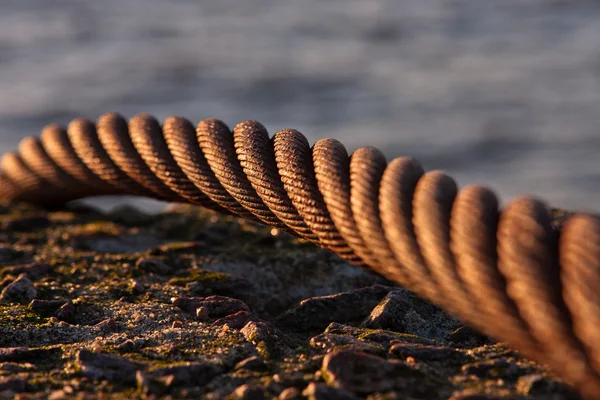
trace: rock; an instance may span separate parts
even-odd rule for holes
[[[466,364],[461,367],[461,371],[467,374],[474,375],[480,378],[489,377],[506,379],[507,378],[517,378],[525,373],[526,370],[513,362],[502,359],[496,359],[492,360],[487,360]]]
[[[45,315],[49,315],[57,311],[61,307],[67,303],[67,300],[53,300],[49,301],[47,300],[33,299],[29,304],[29,308],[33,311],[39,314]]]
[[[136,373],[139,368],[137,365],[127,359],[121,357],[94,353],[87,350],[80,350],[76,358],[76,363],[79,367],[84,375],[90,379],[95,380],[100,380],[105,379],[114,383],[120,383],[131,384],[136,382]]]
[[[392,288],[380,285],[376,285],[347,292],[326,296],[314,297],[302,301],[295,307],[276,318],[275,322],[281,329],[299,332],[310,332],[323,330],[331,322],[345,323],[364,319],[369,313]]]
[[[47,216],[43,215],[27,215],[29,216],[15,217],[7,217],[2,220],[1,225],[1,231],[14,231],[25,232],[32,231],[38,229],[42,229],[48,227],[51,223]]]
[[[149,273],[155,273],[159,275],[167,275],[173,273],[173,268],[169,265],[165,263],[161,260],[157,258],[141,257],[136,261],[135,267],[141,271]]]
[[[206,244],[204,242],[196,241],[192,241],[188,242],[178,242],[159,245],[155,248],[150,251],[150,255],[154,256],[163,255],[175,255],[181,253],[193,253],[202,250],[206,248]]]
[[[263,320],[261,320],[247,311],[240,311],[238,312],[224,317],[217,320],[212,323],[213,326],[227,326],[232,329],[240,330],[250,321],[258,322]]]
[[[457,393],[452,395],[448,400],[501,400],[502,398],[494,396],[490,396],[485,394],[474,393],[466,392],[467,393],[462,392],[461,393]]]
[[[279,384],[281,386],[286,387],[293,386],[297,387],[301,387],[307,384],[307,376],[301,371],[282,371],[281,373],[277,373],[272,376],[272,381]]]
[[[128,235],[122,234],[113,236],[109,234],[97,233],[99,234],[83,234],[74,238],[74,247],[83,250],[91,250],[103,253],[110,253],[117,254],[142,252],[154,247],[159,240],[151,235],[144,235],[140,234],[132,235]]]
[[[13,260],[20,258],[24,253],[11,247],[6,245],[0,245],[0,263],[6,263]],[[11,266],[3,269],[4,274],[14,273],[10,271]]]
[[[209,318],[209,313],[207,308],[202,306],[201,306],[196,309],[196,318],[200,321],[207,321]]]
[[[381,330],[374,330],[363,328],[352,327],[352,326],[335,323],[331,323],[325,330],[324,333],[328,334],[349,335],[366,342],[372,342],[380,345],[387,351],[389,347],[396,343],[408,343],[428,345],[436,345],[438,342],[413,335],[394,332]]]
[[[301,394],[310,400],[358,400],[358,398],[353,394],[341,389],[328,386],[323,383],[319,383],[311,382],[305,389]]]
[[[131,286],[131,290],[133,294],[137,295],[145,293],[146,290],[143,284],[137,280],[133,280]]]
[[[201,296],[213,294],[224,296],[229,296],[233,297],[246,298],[253,293],[254,286],[250,281],[242,277],[233,275],[229,275],[224,279],[204,279],[191,282],[185,286],[192,295],[196,295]]]
[[[443,360],[447,360],[451,357],[460,358],[461,363],[468,358],[459,351],[449,347],[439,346],[431,346],[415,344],[396,343],[390,347],[389,352],[399,357],[404,358],[411,357],[415,359],[424,361]]]
[[[492,343],[492,340],[485,335],[470,326],[465,325],[460,327],[455,330],[448,336],[448,340],[453,343],[457,345],[468,347],[476,347],[481,346],[488,343]]]
[[[314,348],[322,350],[325,352],[330,352],[336,349],[342,348],[355,351],[360,351],[377,354],[385,354],[386,350],[383,346],[376,344],[366,342],[351,336],[346,335],[332,334],[325,333],[317,335],[310,339],[310,345]]]
[[[368,317],[362,322],[361,326],[373,329],[383,329],[411,334],[440,341],[445,340],[456,328],[460,326],[460,322],[430,303],[426,302],[404,289],[390,291],[381,302],[373,309]]]
[[[106,334],[109,333],[117,332],[118,330],[118,326],[116,322],[112,319],[111,318],[107,318],[94,325],[96,328],[100,329],[101,332]]]
[[[1,362],[0,365],[0,370],[2,371],[6,371],[12,373],[24,372],[26,371],[35,369],[34,365],[30,363],[25,363],[5,362]]]
[[[234,314],[240,311],[249,311],[249,307],[245,303],[240,300],[222,296],[210,296],[206,297],[180,297],[172,299],[173,304],[185,311],[194,314],[199,307],[204,307],[207,311],[209,317],[221,317]]]
[[[516,384],[516,391],[521,394],[526,395],[542,396],[544,395],[548,396],[552,394],[563,393],[568,395],[575,396],[575,393],[566,385],[564,383],[553,381],[540,374],[530,374],[519,377]]]
[[[265,390],[262,386],[256,385],[243,384],[235,389],[231,396],[235,399],[246,400],[262,400],[266,398],[265,394]]]
[[[139,369],[136,373],[136,381],[138,389],[144,395],[148,398],[152,398],[156,395],[160,396],[167,391],[165,383],[158,380],[152,378]]]
[[[132,352],[136,350],[140,347],[137,343],[132,340],[125,340],[124,342],[116,346],[115,348],[118,352],[123,353],[128,353]]]
[[[253,356],[245,359],[239,362],[235,366],[235,370],[243,369],[255,371],[260,371],[266,369],[266,364],[261,356]]]
[[[249,321],[240,331],[248,341],[254,344],[259,352],[267,359],[279,358],[286,354],[289,349],[294,345],[293,342],[274,326],[270,323]]]
[[[297,388],[293,387],[290,387],[283,390],[278,397],[278,400],[302,400],[303,398],[302,392]]]
[[[33,281],[38,280],[47,275],[50,270],[50,266],[48,264],[35,262],[30,264],[22,265],[18,265],[4,268],[3,271],[5,274],[18,275],[24,273]]]
[[[9,348],[0,348],[0,362],[16,362],[31,361],[33,362],[42,360],[45,358],[53,356],[63,351],[59,348],[37,348],[15,347],[11,347]]]
[[[184,325],[182,321],[178,320],[174,321],[173,322],[171,328],[173,329],[182,328]]]
[[[15,393],[19,393],[27,391],[27,382],[25,379],[14,377],[4,377],[0,379],[0,392],[9,391]]]
[[[188,385],[202,386],[208,383],[221,372],[221,368],[213,363],[200,361],[196,361],[178,365],[170,366],[154,370],[151,375],[155,378],[170,376],[169,387],[176,386],[190,386]]]
[[[73,303],[69,300],[55,312],[55,316],[58,320],[66,322],[70,324],[74,324],[76,317],[76,309]]]
[[[17,279],[5,287],[0,294],[0,301],[23,303],[28,303],[34,299],[37,295],[37,291],[34,286],[32,282],[27,275],[23,273],[17,277]]]
[[[327,354],[324,359],[321,370],[326,382],[331,386],[354,393],[364,395],[376,392],[384,392],[393,389],[397,389],[401,386],[407,387],[411,386],[410,381],[425,380],[423,373],[402,362],[391,362],[368,353],[349,350],[339,350]],[[413,378],[404,380],[401,378]]]

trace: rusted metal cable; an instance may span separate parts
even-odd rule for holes
[[[221,120],[201,120],[196,129],[182,117],[169,117],[162,125],[149,115],[139,114],[128,122],[116,113],[102,115],[96,124],[82,118],[71,122],[66,130],[54,124],[44,128],[40,139],[30,138],[22,140],[18,153],[7,153],[0,162],[0,200],[33,202],[51,207],[90,195],[123,194],[146,196],[169,201],[188,202],[271,225],[331,250],[350,262],[365,266],[411,290],[497,340],[507,342],[533,360],[545,364],[577,388],[585,399],[600,399],[600,220],[591,214],[576,214],[568,219],[558,231],[550,226],[549,206],[533,198],[518,198],[501,211],[493,191],[476,185],[459,190],[451,178],[439,171],[425,172],[417,160],[404,156],[387,163],[381,152],[369,147],[356,150],[350,157],[341,143],[331,139],[319,140],[312,148],[304,136],[295,130],[282,130],[270,139],[266,129],[257,121],[244,121],[231,131]]]

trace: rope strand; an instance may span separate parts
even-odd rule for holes
[[[352,263],[370,268],[441,307],[486,334],[511,345],[531,359],[548,366],[577,388],[585,399],[600,399],[600,220],[592,215],[576,214],[566,221],[558,233],[550,225],[549,206],[533,198],[519,198],[499,212],[497,197],[488,189],[476,185],[459,190],[452,179],[439,171],[425,172],[416,160],[402,156],[387,163],[382,153],[372,147],[357,149],[350,157],[341,143],[332,139],[319,140],[311,149],[304,135],[286,128],[271,138],[260,122],[244,121],[231,131],[221,120],[201,120],[196,129],[182,117],[169,117],[162,126],[148,114],[139,114],[128,122],[116,113],[101,116],[96,125],[85,119],[73,120],[66,130],[54,124],[44,128],[40,139],[24,138],[17,153],[6,153],[0,162],[0,199],[52,206],[92,195],[117,194],[141,195],[162,200],[188,202],[274,226],[330,250]]]

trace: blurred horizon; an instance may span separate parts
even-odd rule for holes
[[[194,123],[208,117],[220,118],[231,127],[245,119],[257,119],[273,134],[283,128],[296,128],[311,141],[332,136],[345,144],[349,152],[361,146],[376,146],[389,158],[404,155],[417,157],[426,170],[443,169],[462,186],[481,183],[495,190],[504,203],[518,195],[533,195],[558,208],[600,210],[600,132],[600,3],[588,0],[388,0],[334,1],[250,0],[244,3],[179,0],[4,0],[0,8],[0,154],[14,150],[24,136],[38,135],[44,125],[55,122],[66,124],[75,117],[96,118],[105,112],[116,111],[129,118],[140,112],[149,112],[161,120],[170,115],[182,115]],[[161,203],[137,199],[133,203],[147,210],[159,210]],[[112,198],[92,201],[105,208],[123,201]]]

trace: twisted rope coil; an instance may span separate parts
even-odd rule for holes
[[[0,199],[11,201],[19,200],[51,206],[91,195],[124,194],[145,196],[167,201],[188,202],[274,226],[330,250],[350,262],[367,267],[409,289],[498,340],[507,342],[530,358],[549,367],[572,383],[586,399],[600,399],[600,219],[582,213],[571,217],[558,232],[551,227],[549,209],[543,202],[530,198],[518,198],[501,211],[493,191],[477,185],[459,190],[452,178],[439,171],[426,172],[414,158],[400,157],[387,163],[381,152],[373,147],[359,148],[349,157],[343,145],[334,139],[322,139],[311,147],[305,137],[295,130],[284,129],[271,138],[260,122],[244,121],[231,130],[222,122],[214,119],[201,121],[195,129],[185,118],[168,117],[162,125],[146,113],[137,115],[128,122],[115,112],[101,116],[96,124],[84,119],[73,120],[66,130],[57,125],[48,125],[39,138],[28,137],[21,142],[18,153],[7,153],[0,162]]]

